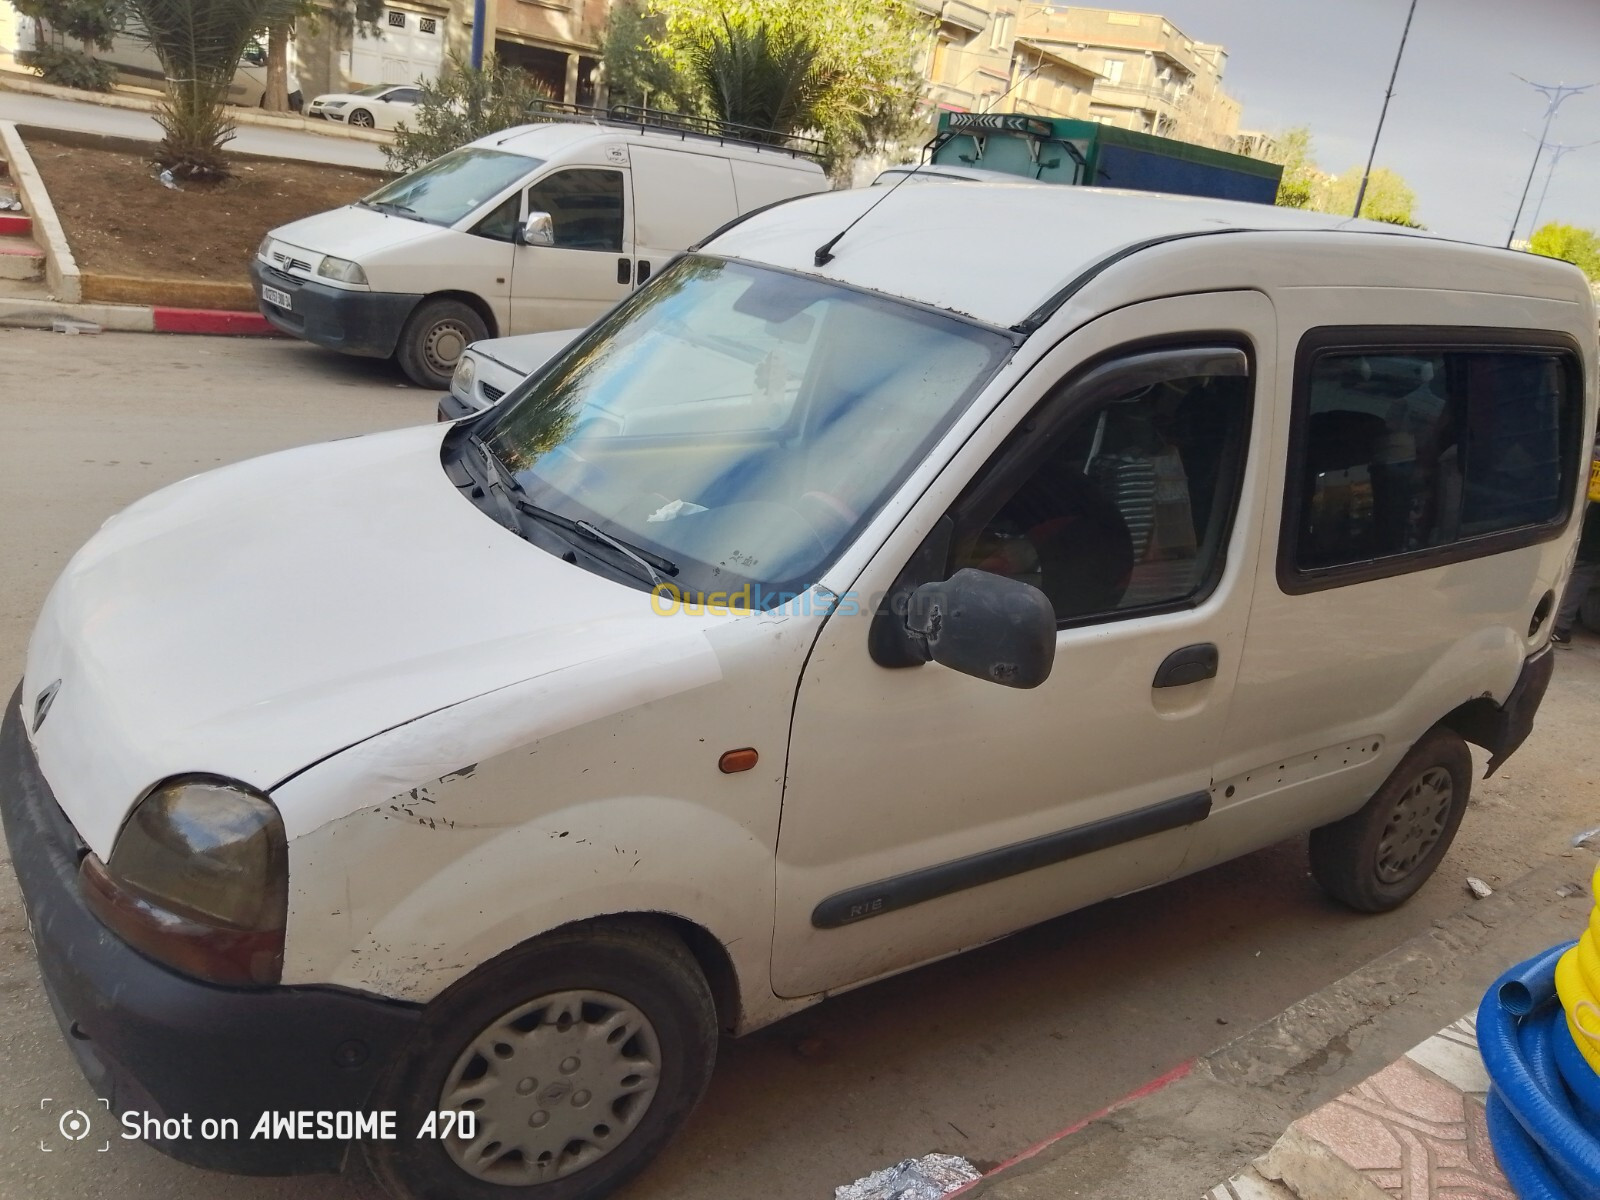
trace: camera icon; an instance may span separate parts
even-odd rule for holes
[[[88,1113],[78,1108],[69,1108],[61,1111],[55,1122],[56,1132],[67,1145],[85,1140],[93,1131],[93,1121]],[[59,1147],[51,1144],[51,1140],[41,1138],[40,1148],[42,1152],[52,1152]],[[41,1110],[48,1114],[56,1102],[50,1098],[43,1098],[41,1102]],[[108,1152],[110,1147],[110,1139],[105,1139],[103,1145],[98,1148],[98,1152]],[[109,1100],[101,1097],[100,1102],[109,1114]]]

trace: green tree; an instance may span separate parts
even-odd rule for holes
[[[689,71],[709,99],[714,116],[723,121],[772,131],[772,140],[780,140],[799,131],[815,127],[834,83],[831,72],[822,64],[822,49],[808,30],[745,15],[736,20],[724,15],[720,27],[712,24],[688,50]]]
[[[165,134],[156,157],[177,175],[201,179],[222,179],[230,172],[224,145],[235,135],[226,100],[240,59],[255,33],[291,18],[297,0],[127,0],[129,10],[139,19],[139,36],[153,48],[168,81],[168,93],[155,115]]]
[[[922,83],[917,67],[933,31],[932,21],[908,0],[642,0],[644,17],[651,23],[642,48],[659,59],[677,76],[699,84],[683,106],[712,114],[735,111],[750,115],[772,114],[780,134],[808,133],[822,137],[837,158],[902,134],[920,99]],[[729,86],[719,93],[706,69],[712,64]],[[765,98],[747,105],[749,97]]]
[[[21,63],[37,71],[46,81],[57,85],[99,91],[109,91],[115,78],[115,67],[95,59],[92,50],[109,50],[123,20],[123,0],[15,0],[14,6],[21,15],[34,19],[42,36],[37,48],[18,57]],[[81,49],[68,44],[68,39],[80,43]]]
[[[1275,203],[1281,206],[1305,209],[1311,205],[1321,173],[1314,162],[1311,133],[1307,127],[1301,126],[1286,130],[1275,139],[1275,148],[1268,158],[1284,167]]]
[[[1413,218],[1416,200],[1414,192],[1401,176],[1388,168],[1378,167],[1371,172],[1359,215],[1364,218],[1414,228],[1420,228]],[[1347,171],[1329,180],[1314,204],[1315,209],[1332,214],[1352,214],[1362,175],[1362,168],[1353,167]]]
[[[1593,230],[1551,222],[1544,225],[1534,232],[1529,241],[1528,248],[1533,253],[1570,262],[1579,267],[1591,281],[1600,281],[1600,236]]]
[[[537,119],[541,102],[551,98],[545,84],[526,72],[500,64],[494,57],[486,54],[483,69],[475,71],[459,57],[453,57],[447,69],[436,80],[420,84],[421,94],[412,118],[398,125],[394,144],[383,149],[388,167],[397,172],[408,172],[456,148],[489,134]]]
[[[665,34],[665,20],[659,13],[643,11],[646,0],[614,0],[601,45],[605,81],[611,103],[647,106],[673,111],[698,109],[702,97],[694,80],[686,77],[675,60],[660,51],[659,46]]]

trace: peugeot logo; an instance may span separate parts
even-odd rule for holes
[[[39,692],[35,700],[32,724],[32,731],[37,732],[48,714],[61,685],[62,680],[58,678]]]

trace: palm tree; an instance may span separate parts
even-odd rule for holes
[[[688,53],[691,73],[705,88],[717,117],[724,121],[775,131],[780,137],[818,127],[836,81],[823,66],[822,48],[803,31],[747,18],[736,21],[723,14],[720,29],[714,26]]]
[[[155,114],[166,135],[157,154],[161,164],[183,178],[226,178],[230,166],[222,146],[234,136],[234,126],[225,105],[240,58],[255,32],[291,20],[298,0],[128,0],[128,7],[137,18],[141,37],[150,45],[160,61],[168,81],[168,95]]]

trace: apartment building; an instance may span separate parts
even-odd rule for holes
[[[1044,4],[1027,4],[1017,20],[1017,35],[1028,43],[1044,47],[1093,72],[1096,78],[1089,101],[1089,119],[1222,150],[1233,150],[1239,127],[1240,104],[1222,88],[1227,55],[1223,46],[1194,40],[1161,15]]]
[[[1018,36],[1019,13],[1025,7],[1021,0],[914,0],[918,8],[934,19],[935,36],[924,65],[928,99],[933,108],[957,111],[987,111],[997,108],[1046,116],[1087,118],[1095,79],[1094,72],[1057,47]]]

